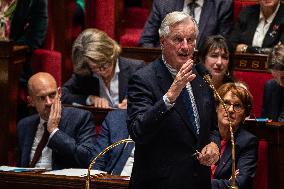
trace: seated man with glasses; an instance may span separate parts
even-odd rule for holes
[[[252,106],[252,96],[243,83],[225,83],[218,90],[219,95],[223,99],[228,111],[228,116],[223,106],[218,100],[217,103],[217,114],[219,131],[221,136],[221,151],[220,160],[215,165],[211,166],[212,178],[211,182],[212,184],[212,189],[226,189],[231,184],[232,168],[232,158],[231,154],[232,150],[231,139],[230,141],[231,136],[229,128],[229,119],[231,122],[235,140],[235,152],[236,178],[236,185],[240,188],[252,188],[254,175],[255,177],[257,161],[258,139],[253,135],[242,128],[245,119],[250,113]]]
[[[143,61],[141,61],[119,57],[121,50],[119,45],[105,33],[97,29],[86,29],[78,36],[73,45],[72,50],[72,59],[74,67],[74,73],[70,79],[65,83],[62,89],[62,102],[68,104],[75,103],[85,105],[92,105],[99,108],[107,108],[111,107],[120,108],[127,108],[127,90],[128,80],[135,71],[144,65]]]

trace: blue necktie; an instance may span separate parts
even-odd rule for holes
[[[186,87],[185,86],[181,93],[183,99],[184,105],[185,109],[186,107],[186,113],[187,111],[189,121],[196,135],[197,133],[196,123],[195,121],[194,112],[192,106],[191,100],[190,98]]]

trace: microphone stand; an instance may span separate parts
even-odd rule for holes
[[[101,157],[107,152],[113,148],[121,144],[130,142],[134,143],[135,142],[131,139],[123,139],[121,140],[116,142],[107,147],[94,158],[89,165],[86,179],[85,189],[90,189],[90,172],[93,166],[97,160],[98,159]]]
[[[235,147],[234,136],[232,126],[232,122],[229,116],[228,108],[221,97],[220,96],[212,83],[211,76],[209,74],[205,74],[203,77],[205,81],[209,84],[210,87],[213,91],[216,99],[217,97],[218,99],[222,105],[227,115],[229,123],[230,135],[231,135],[232,153],[232,168],[231,185],[229,187],[229,189],[238,189],[238,186],[236,185],[235,162]]]

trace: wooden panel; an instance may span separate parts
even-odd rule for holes
[[[263,54],[259,54],[241,53],[237,53],[233,55],[233,57],[235,68],[236,70],[249,71],[268,72],[268,65],[267,63],[268,55]]]
[[[69,177],[65,176],[45,175],[38,173],[24,173],[4,172],[0,172],[0,188],[3,189],[60,189],[85,189],[85,177]],[[128,181],[122,180],[117,178],[107,177],[100,179],[91,179],[91,189],[128,189]]]
[[[14,149],[15,137],[16,118],[16,114],[18,91],[18,86],[20,73],[22,69],[22,66],[25,61],[25,54],[27,47],[21,46],[14,46],[14,43],[9,41],[0,41],[0,102],[1,107],[0,110],[0,131],[1,129],[0,136],[0,164],[7,164],[8,162],[9,150]]]

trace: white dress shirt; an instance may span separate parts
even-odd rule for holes
[[[108,88],[101,77],[94,73],[93,76],[99,79],[100,91],[100,97],[107,99],[109,103],[110,107],[118,107],[119,101],[119,76],[120,70],[118,60],[117,60],[115,68],[115,72],[113,77],[110,82],[110,91]],[[90,99],[90,95],[86,100],[86,104],[89,105],[91,105]]]
[[[35,165],[36,168],[44,168],[48,170],[51,170],[52,168],[52,150],[46,145],[43,150],[42,152],[42,156],[40,157],[38,161]],[[43,135],[44,131],[44,127],[43,125],[45,121],[42,119],[40,119],[40,122],[37,128],[36,134],[34,140],[31,150],[30,157],[30,164],[32,160],[33,159],[35,152],[36,149]],[[53,136],[53,135],[51,136],[50,134],[49,139]],[[54,132],[52,133],[54,134]]]

